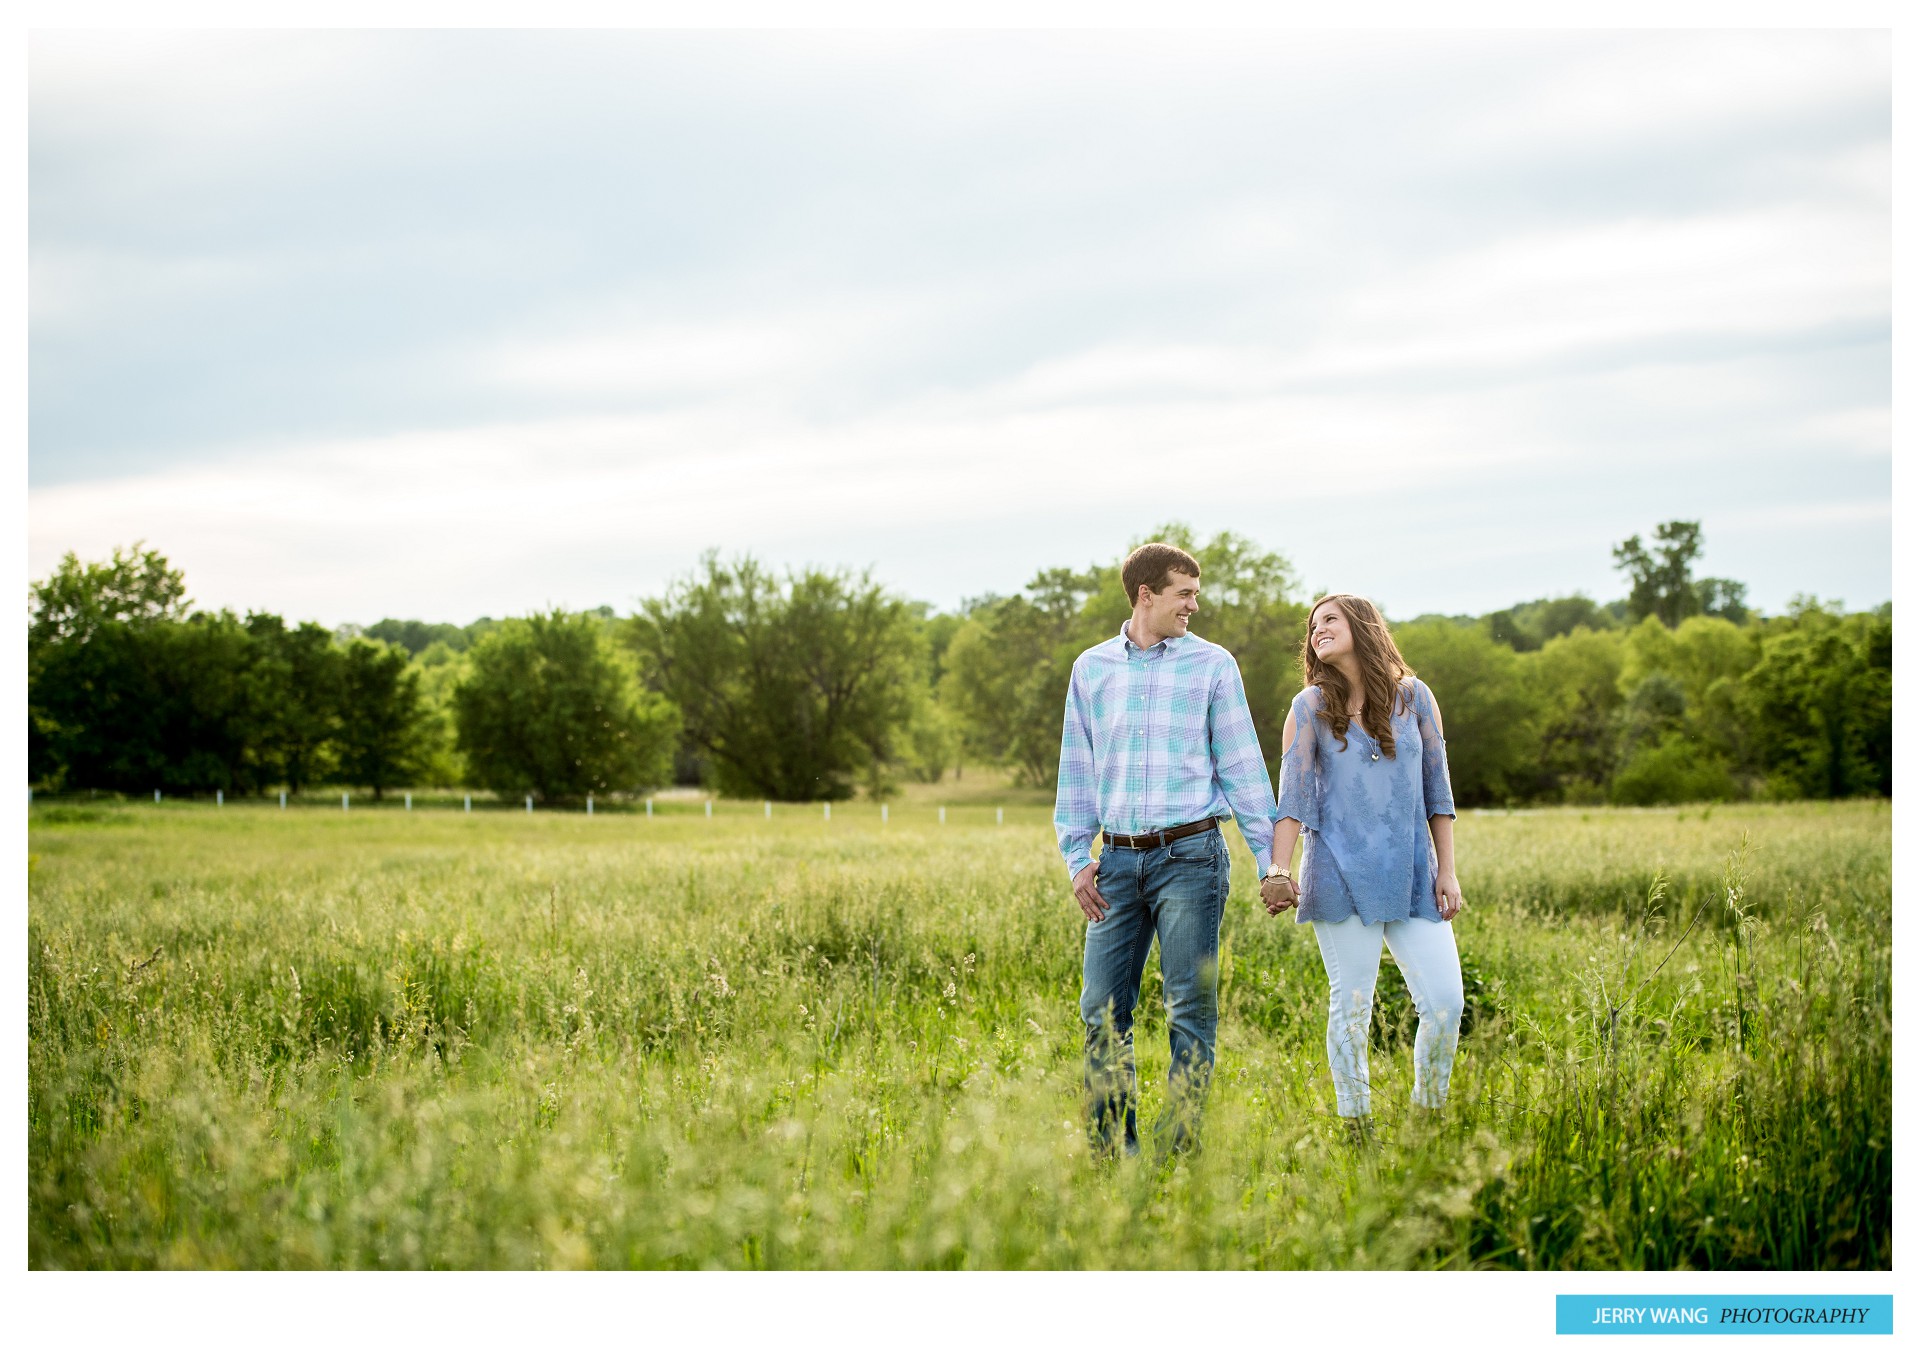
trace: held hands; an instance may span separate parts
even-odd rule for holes
[[[1436,877],[1434,886],[1436,903],[1442,921],[1450,921],[1462,909],[1463,899],[1461,888],[1456,875],[1450,871]]]
[[[1268,877],[1261,880],[1261,899],[1269,914],[1276,915],[1297,905],[1300,898],[1300,892],[1296,883],[1289,879]]]
[[[1098,860],[1094,860],[1073,876],[1072,885],[1075,899],[1089,922],[1097,923],[1105,917],[1108,907],[1097,889]]]

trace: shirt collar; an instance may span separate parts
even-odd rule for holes
[[[1188,635],[1178,635],[1160,640],[1154,644],[1144,648],[1133,642],[1128,631],[1129,620],[1123,621],[1119,635],[1123,644],[1123,651],[1151,654],[1158,648],[1170,653],[1176,650],[1178,646]]]

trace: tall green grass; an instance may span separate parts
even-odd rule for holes
[[[1240,849],[1224,938],[1219,1064],[1199,1154],[1107,1164],[1089,1158],[1079,1122],[1078,919],[1041,810],[972,808],[937,826],[931,806],[818,812],[725,804],[718,817],[280,811],[250,806],[51,806],[32,809],[29,929],[29,1257],[33,1267],[736,1267],[1887,1268],[1891,1261],[1890,823],[1885,803],[1467,815],[1457,830],[1468,908],[1458,922],[1472,1014],[1445,1114],[1424,1120],[1408,1108],[1405,993],[1384,969],[1374,1056],[1376,1143],[1355,1149],[1334,1117],[1323,1051],[1325,985],[1310,932],[1256,908],[1251,865]],[[1163,1097],[1167,1053],[1157,970],[1150,966],[1137,1037],[1147,1112]]]

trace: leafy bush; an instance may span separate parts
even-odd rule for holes
[[[1615,772],[1609,795],[1616,805],[1640,806],[1702,801],[1728,801],[1740,796],[1739,788],[1724,762],[1678,733],[1669,733],[1653,744],[1638,750]]]

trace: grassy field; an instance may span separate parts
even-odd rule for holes
[[[1043,806],[968,796],[941,826],[925,793],[893,805],[814,808],[663,802],[655,815],[312,809],[283,812],[255,804],[54,804],[31,807],[28,986],[29,1258],[32,1267],[678,1267],[1889,1268],[1891,1261],[1890,811],[1885,803],[1467,814],[1458,827],[1470,1020],[1444,1117],[1419,1121],[1408,1112],[1408,1003],[1390,964],[1383,971],[1373,1064],[1378,1133],[1371,1149],[1345,1143],[1324,1064],[1324,980],[1310,933],[1255,906],[1252,863],[1235,838],[1235,889],[1225,924],[1219,1064],[1201,1154],[1103,1164],[1089,1158],[1078,1122],[1080,934]],[[1157,968],[1150,966],[1137,1036],[1147,1114],[1160,1104],[1167,1053]]]

